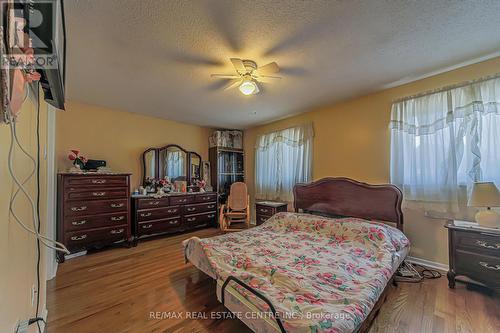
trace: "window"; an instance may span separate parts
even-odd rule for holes
[[[399,186],[404,190],[406,199],[431,202],[443,202],[459,204],[460,198],[466,202],[466,190],[474,181],[493,181],[500,185],[500,170],[498,162],[500,158],[500,77],[492,77],[479,81],[454,88],[400,101],[393,104],[391,118],[391,182]]]
[[[263,135],[257,138],[256,151],[256,165],[255,169],[256,191],[256,196],[258,199],[291,201],[293,198],[293,186],[297,183],[310,181],[312,174],[311,164],[312,154],[313,129],[312,124],[308,124],[300,126],[286,129]]]

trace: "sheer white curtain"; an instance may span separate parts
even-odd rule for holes
[[[278,131],[262,135],[257,138],[256,149],[255,173],[256,197],[259,199],[292,201],[293,197],[293,186],[297,183],[310,181],[312,176],[312,152],[313,130],[312,123]]]
[[[184,180],[186,175],[185,158],[185,153],[180,151],[171,151],[167,150],[166,167],[166,175],[168,175],[172,181],[179,180]]]
[[[500,185],[500,89],[500,78],[496,77],[445,91],[438,92],[394,103],[392,107],[391,122],[391,182],[401,187],[404,191],[406,199],[420,202],[445,204],[444,208],[449,211],[458,211],[465,206],[467,198],[467,188],[475,181],[494,181]]]

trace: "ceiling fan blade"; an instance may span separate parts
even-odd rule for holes
[[[265,83],[270,83],[277,82],[275,81],[281,79],[281,77],[267,76],[266,76],[258,76],[256,79],[257,81]]]
[[[240,85],[242,81],[242,79],[238,78],[239,79],[234,79],[229,82],[224,88],[224,90],[226,90],[234,88]]]
[[[232,79],[240,78],[240,76],[238,75],[222,74],[211,74],[211,77],[217,78],[221,78]]]
[[[276,62],[272,62],[268,64],[261,67],[258,67],[257,72],[260,75],[266,75],[275,73],[279,72],[279,67],[277,63]]]
[[[235,68],[239,73],[244,73],[247,71],[244,65],[242,60],[238,58],[230,58],[230,60]]]

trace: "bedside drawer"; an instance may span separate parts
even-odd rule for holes
[[[139,223],[138,228],[138,235],[140,236],[156,234],[162,233],[181,226],[181,217],[176,217],[178,218],[165,219]]]
[[[180,215],[181,215],[181,208],[178,206],[171,206],[169,207],[162,208],[143,210],[139,210],[137,213],[137,221],[139,222],[146,221],[155,220],[163,218],[174,217]]]
[[[498,236],[489,235],[485,233],[472,233],[460,231],[455,231],[456,235],[456,245],[457,249],[464,250],[476,253],[481,254],[496,256],[500,256],[500,241]]]
[[[169,198],[170,200],[170,204],[173,205],[184,205],[193,202],[193,197],[190,195],[185,195],[181,196],[173,196]]]
[[[457,251],[456,262],[455,264],[457,273],[460,274],[465,273],[473,279],[496,288],[500,287],[500,258],[496,257],[486,256],[469,253],[467,252]]]
[[[64,183],[65,187],[73,186],[77,187],[84,186],[103,186],[114,187],[112,186],[118,187],[122,186],[124,187],[128,187],[128,176],[99,176],[95,177],[91,176],[79,176],[75,177],[66,177]]]
[[[75,232],[67,233],[66,236],[65,243],[69,249],[74,249],[84,247],[95,244],[101,244],[108,243],[118,241],[127,238],[127,225],[108,228],[106,228],[88,231]]]
[[[275,214],[276,212],[276,208],[262,205],[257,204],[256,207],[256,214],[268,216],[269,217]]]
[[[202,212],[211,211],[215,210],[217,208],[217,204],[214,202],[210,203],[192,204],[184,206],[184,213],[187,214],[193,214]]]
[[[71,190],[66,192],[66,200],[74,200],[97,199],[101,199],[122,198],[126,198],[128,195],[128,188],[115,188],[111,189],[106,187],[106,189],[80,190],[73,191]]]
[[[80,216],[103,213],[123,212],[127,212],[128,208],[128,199],[118,199],[116,200],[102,200],[82,201],[66,202],[65,205],[64,212],[65,216]]]
[[[270,217],[271,216],[269,216],[258,214],[256,217],[256,224],[259,225],[260,225],[267,221]]]
[[[137,208],[140,209],[154,208],[163,207],[167,207],[171,204],[170,203],[168,198],[157,198],[159,199],[151,198],[140,198],[142,199],[138,199]]]
[[[78,217],[66,218],[64,222],[66,230],[71,231],[83,230],[88,229],[114,226],[119,225],[128,224],[128,213],[124,212],[122,213],[109,214],[103,215],[99,215]]]
[[[217,194],[213,193],[209,194],[199,194],[194,196],[195,202],[215,202],[217,199]]]

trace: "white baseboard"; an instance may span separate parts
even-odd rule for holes
[[[449,270],[449,266],[445,264],[435,262],[419,258],[408,256],[407,259],[410,262],[424,266],[446,272]]]

